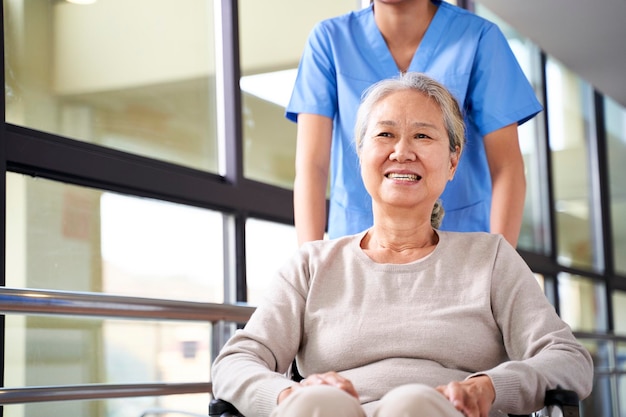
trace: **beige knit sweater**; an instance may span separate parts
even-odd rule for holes
[[[500,236],[483,233],[438,232],[440,239],[436,249],[426,258],[407,264],[377,264],[365,255],[359,245],[364,233],[334,240],[306,243],[278,272],[264,302],[259,306],[244,329],[237,332],[221,351],[212,368],[214,396],[231,402],[248,417],[267,417],[275,406],[278,393],[293,383],[284,375],[295,356],[303,376],[335,370],[351,380],[364,403],[378,400],[393,387],[412,382],[419,382],[434,386],[480,373],[490,375],[496,390],[491,416],[528,413],[541,408],[545,390],[559,386],[574,390],[583,398],[590,394],[594,368],[589,353],[576,341],[567,325],[559,319],[528,267],[514,249]]]

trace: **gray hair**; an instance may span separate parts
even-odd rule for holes
[[[459,158],[465,145],[465,125],[463,115],[455,97],[441,84],[425,74],[414,72],[408,72],[397,77],[385,79],[374,84],[364,92],[356,117],[355,130],[355,142],[358,154],[360,154],[364,138],[371,113],[375,105],[393,93],[401,91],[412,90],[424,94],[435,102],[442,112],[444,125],[449,139],[449,149],[451,153],[458,153]],[[431,216],[431,223],[434,228],[438,228],[443,218],[444,210],[439,199],[433,208]]]

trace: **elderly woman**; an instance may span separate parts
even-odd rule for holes
[[[355,130],[363,180],[373,201],[374,225],[368,230],[356,235],[304,244],[278,273],[264,303],[259,306],[244,329],[237,332],[220,353],[211,370],[215,395],[234,404],[244,415],[281,417],[368,416],[428,416],[481,417],[528,413],[541,408],[545,391],[559,386],[574,390],[582,399],[591,393],[593,366],[589,353],[579,344],[544,295],[531,270],[501,235],[437,231],[442,212],[437,201],[447,182],[454,177],[464,145],[464,123],[456,101],[443,86],[423,74],[409,73],[399,78],[380,81],[369,90],[360,107]],[[294,358],[304,379],[298,383],[284,376]]]

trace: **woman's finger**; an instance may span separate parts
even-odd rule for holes
[[[347,379],[335,372],[328,372],[323,374],[313,374],[304,379],[301,383],[303,385],[327,385],[334,386],[344,391],[358,399],[358,394],[350,380]]]

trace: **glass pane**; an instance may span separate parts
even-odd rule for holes
[[[205,394],[193,394],[156,397],[144,397],[120,398],[107,400],[81,401],[63,401],[45,402],[20,405],[3,405],[3,417],[71,416],[90,417],[176,417],[207,416],[206,410],[210,399],[209,393]]]
[[[612,295],[613,313],[614,333],[622,335],[626,335],[626,292],[621,291],[613,290],[611,294]]]
[[[6,345],[5,378],[5,387],[85,384],[92,383],[104,383],[123,384],[161,382],[206,382],[210,380],[211,344],[211,323],[193,322],[120,320],[39,316],[6,315],[7,340],[12,340]]]
[[[535,273],[535,277],[543,290],[546,297],[550,303],[554,306],[556,305],[555,277],[551,276],[548,276],[540,274]]]
[[[626,375],[619,375],[618,378],[617,390],[617,394],[616,399],[618,403],[618,416],[626,416]]]
[[[590,417],[611,417],[615,415],[613,411],[613,401],[615,400],[612,395],[611,381],[611,377],[607,375],[596,375],[594,381],[592,392],[589,397],[588,397],[581,402],[581,416]],[[620,413],[619,416],[625,415]]]
[[[161,201],[132,197],[25,176],[13,173],[7,173],[7,228],[6,285],[12,287],[34,288],[113,293],[123,295],[219,303],[223,301],[223,269],[222,218],[220,213]]]
[[[546,281],[545,277],[541,274],[535,273],[534,276],[538,283],[541,287],[544,292],[545,294],[546,292],[546,287],[545,289]]]
[[[247,297],[249,304],[257,305],[277,271],[294,254],[298,247],[296,234],[293,226],[255,219],[247,219],[246,224],[246,255]]]
[[[192,0],[181,2],[166,0],[102,0],[89,5],[79,5],[56,0],[40,1],[4,1],[5,34],[6,120],[10,123],[48,132],[136,154],[217,173],[214,36],[212,1]]]
[[[527,186],[521,233],[518,242],[518,247],[540,253],[549,254],[550,244],[547,190],[545,181],[546,175],[543,147],[545,142],[544,117],[544,112],[518,127],[519,141],[524,159]],[[476,13],[495,23],[500,27],[526,76],[535,90],[536,95],[540,100],[543,96],[543,79],[540,52],[539,48],[528,39],[521,35],[509,25],[488,9],[480,4],[476,4]]]
[[[615,269],[618,273],[626,274],[626,257],[622,255],[626,253],[626,185],[624,181],[626,162],[626,109],[609,98],[605,98],[605,129],[607,137],[609,180],[612,222],[613,255],[615,262]]]
[[[291,94],[297,68],[308,34],[315,24],[323,19],[342,14],[360,7],[360,0],[319,0],[314,2],[303,0],[284,1],[280,0],[261,1],[255,0],[240,0],[239,4],[240,32],[241,77],[244,148],[244,175],[249,178],[289,189],[293,188],[296,140],[296,125],[285,118],[284,111]]]
[[[548,120],[550,143],[552,155],[558,254],[559,262],[566,265],[602,269],[601,260],[593,241],[594,233],[592,220],[594,217],[593,206],[590,201],[590,194],[588,158],[588,143],[590,135],[592,113],[590,109],[591,88],[571,72],[550,58],[546,65],[548,108]]]
[[[591,332],[595,331],[602,332],[607,331],[607,323],[606,312],[607,312],[605,287],[589,279],[579,276],[561,272],[558,276],[558,287],[560,307],[560,317],[575,331],[587,331]]]
[[[579,342],[589,351],[593,358],[594,368],[596,372],[609,372],[613,369],[615,365],[613,349],[613,341],[585,339],[578,338]]]
[[[626,342],[617,342],[616,345],[616,366],[619,371],[626,371]]]
[[[538,273],[534,273],[535,278],[543,291],[547,299],[553,306],[556,305],[556,298],[554,286],[554,281],[555,281],[554,277],[541,274]]]

